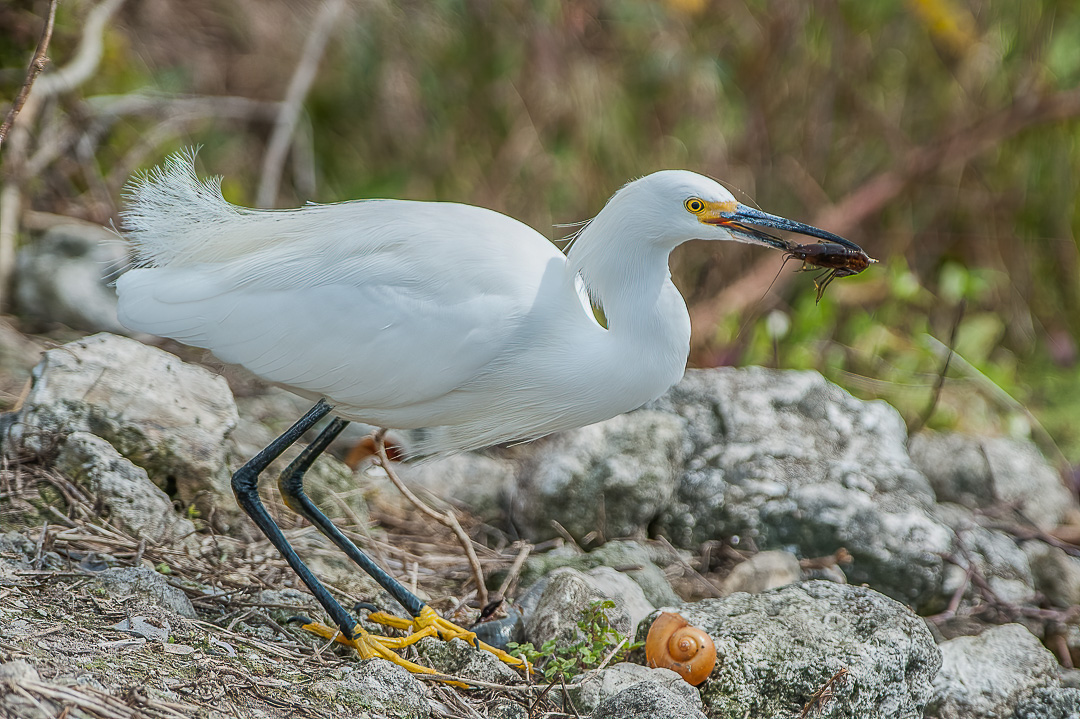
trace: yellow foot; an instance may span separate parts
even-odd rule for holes
[[[379,624],[411,632],[408,636],[395,638],[372,635],[357,625],[354,629],[354,639],[346,639],[338,629],[316,622],[304,623],[301,628],[323,637],[353,647],[362,658],[382,658],[404,667],[413,673],[434,674],[438,672],[400,657],[393,651],[414,644],[424,637],[436,637],[446,641],[458,638],[477,648],[491,653],[505,663],[525,672],[528,677],[532,674],[532,667],[526,660],[513,656],[502,650],[477,640],[475,633],[460,627],[441,617],[430,607],[425,606],[414,620],[409,620],[382,612],[374,612],[368,615],[368,619]],[[452,685],[462,687],[468,686],[458,682],[446,681]]]
[[[375,612],[368,615],[369,620],[383,625],[414,632],[407,639],[415,638],[411,643],[424,636],[436,636],[445,641],[458,638],[479,649],[492,653],[503,662],[520,670],[525,671],[527,675],[531,674],[532,668],[527,661],[478,640],[475,633],[465,629],[441,617],[429,606],[425,605],[418,616],[413,621],[381,612]]]
[[[380,658],[401,666],[412,673],[437,675],[437,671],[403,658],[392,650],[400,649],[416,642],[425,636],[431,636],[431,633],[418,633],[402,638],[395,638],[372,635],[359,625],[354,626],[354,638],[348,639],[336,628],[317,622],[311,622],[300,625],[302,629],[353,648],[362,659]],[[441,680],[446,683],[461,688],[469,688],[469,685],[450,680]]]

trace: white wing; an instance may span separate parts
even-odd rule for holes
[[[565,258],[551,243],[526,226],[499,213],[465,205],[384,200],[313,206],[287,211],[250,211],[227,205],[219,195],[157,210],[152,203],[135,204],[131,213],[139,221],[133,242],[164,266],[133,269],[117,281],[120,321],[129,327],[209,349],[224,361],[241,364],[270,381],[294,387],[358,408],[398,408],[429,401],[461,387],[512,344],[519,325],[531,309],[546,274],[565,276]],[[163,258],[170,236],[183,251]],[[216,205],[200,213],[197,202],[225,203],[227,211]]]

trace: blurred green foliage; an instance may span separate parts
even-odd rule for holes
[[[663,167],[683,167],[723,178],[744,201],[808,222],[889,172],[899,177],[891,196],[844,231],[883,264],[834,284],[817,305],[810,274],[797,276],[775,298],[750,301],[708,331],[695,359],[817,369],[861,396],[888,398],[913,425],[922,423],[945,359],[927,337],[947,343],[954,332],[959,356],[927,422],[932,426],[1022,434],[1040,421],[1072,463],[1080,461],[1078,337],[1080,333],[1080,122],[1075,111],[1039,114],[1040,101],[1073,91],[1080,80],[1080,3],[1070,0],[1009,3],[986,0],[669,0],[663,3],[632,0],[436,0],[432,2],[355,2],[341,22],[310,95],[279,205],[379,196],[462,201],[492,207],[522,219],[556,239],[570,231],[553,225],[586,219],[625,181]],[[266,119],[186,118],[165,111],[102,121],[94,96],[141,92],[281,99],[318,3],[275,1],[229,4],[200,0],[128,1],[106,38],[106,55],[97,75],[74,96],[61,98],[46,119],[64,113],[90,142],[91,154],[61,156],[32,181],[32,206],[107,222],[127,173],[184,146],[201,143],[204,168],[227,177],[226,194],[236,202],[251,202],[269,129]],[[759,249],[698,244],[679,249],[672,272],[691,305],[709,300],[762,257]],[[34,44],[43,0],[16,0],[0,8],[0,25],[14,30],[0,52],[4,67],[21,67]],[[87,1],[62,4],[52,56],[60,64],[73,53]],[[976,149],[952,157],[944,139],[977,139],[980,126],[988,133]],[[937,148],[918,172],[907,172],[920,148]]]

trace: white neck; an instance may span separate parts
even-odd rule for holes
[[[634,352],[667,365],[677,365],[680,376],[689,350],[690,323],[685,303],[670,279],[668,256],[676,244],[652,241],[662,230],[639,221],[631,208],[627,213],[602,212],[579,233],[568,254],[568,267],[581,276],[591,296],[603,309],[612,339],[627,342]]]

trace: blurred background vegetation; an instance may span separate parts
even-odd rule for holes
[[[1080,254],[1076,240],[1080,231],[1080,4],[1072,0],[666,0],[440,0],[421,2],[258,0],[112,0],[117,5],[103,32],[102,55],[79,82],[41,98],[3,149],[1,176],[20,196],[18,242],[31,243],[52,214],[115,223],[126,177],[180,148],[200,144],[203,171],[223,175],[228,199],[254,205],[260,183],[269,187],[272,206],[383,196],[460,201],[506,211],[558,241],[572,230],[557,225],[587,219],[625,181],[661,168],[682,167],[720,178],[746,203],[849,236],[882,262],[858,277],[839,280],[817,304],[812,277],[760,248],[692,243],[673,256],[673,277],[687,298],[695,323],[692,365],[757,364],[818,370],[859,396],[884,398],[899,408],[912,428],[926,426],[1034,437],[1064,470],[1080,463]],[[0,99],[15,96],[48,9],[46,0],[4,0],[0,5]],[[263,167],[285,96],[319,17],[331,19],[325,47],[309,46],[309,61],[318,61],[281,169]],[[95,1],[67,0],[59,7],[50,52],[54,70],[73,64],[88,35]]]

